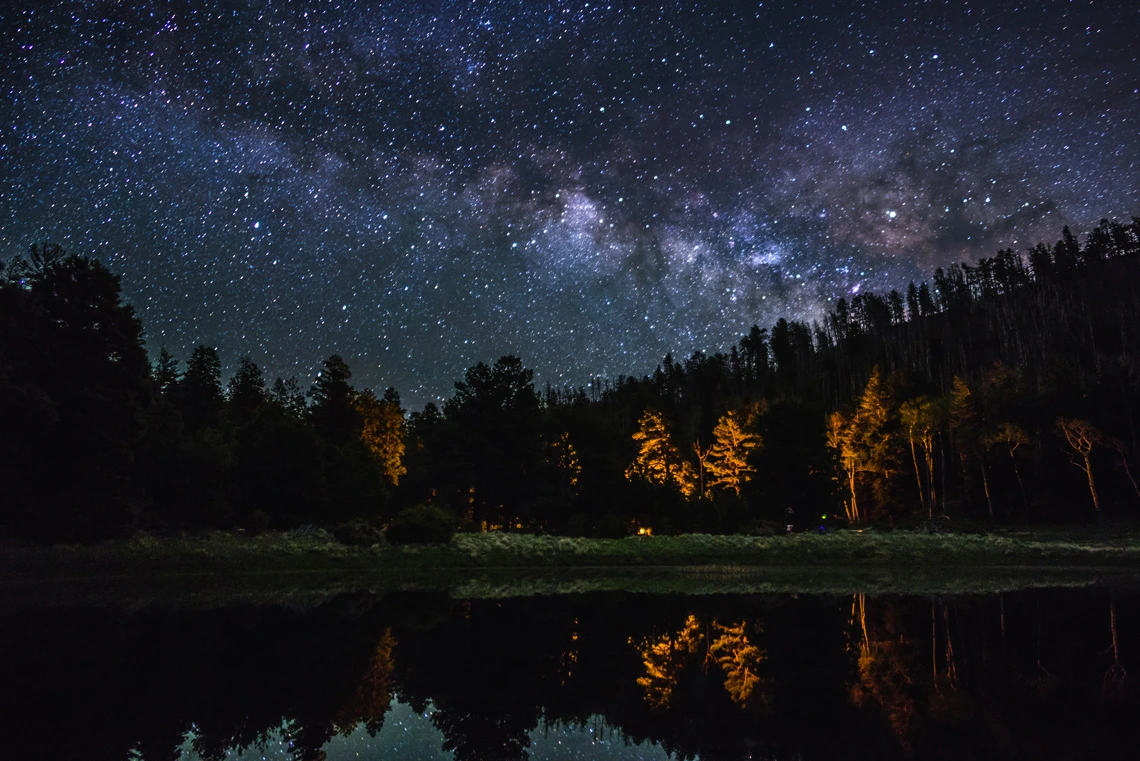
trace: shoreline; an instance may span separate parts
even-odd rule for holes
[[[615,592],[672,594],[867,593],[930,594],[992,593],[1044,586],[1085,586],[1111,580],[1140,583],[1140,533],[1128,528],[1002,531],[983,534],[863,533],[851,531],[766,537],[695,535],[607,540],[513,534],[461,534],[448,545],[348,547],[321,531],[248,537],[230,533],[163,539],[146,536],[91,545],[0,546],[0,605],[52,603],[219,605],[246,602],[321,600],[348,593],[436,592],[459,598],[498,597]]]

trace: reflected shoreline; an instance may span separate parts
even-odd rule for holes
[[[1128,669],[1140,637],[1140,588],[1132,577],[1071,587],[1042,587],[988,594],[867,592],[735,594],[710,588],[707,594],[599,592],[521,597],[461,598],[453,591],[356,591],[195,606],[158,598],[111,605],[98,601],[12,606],[0,611],[0,701],[0,754],[13,758],[124,760],[134,749],[146,760],[176,758],[190,730],[196,759],[219,761],[233,750],[276,742],[295,761],[335,761],[338,757],[407,758],[377,751],[400,705],[421,716],[431,707],[429,733],[440,757],[469,761],[553,759],[556,744],[533,742],[534,733],[596,721],[630,743],[649,743],[676,759],[1125,758],[1134,746],[1132,719],[1140,708],[1140,689]],[[610,759],[637,758],[641,752],[614,743]]]
[[[898,569],[803,566],[769,567],[676,566],[662,567],[548,569],[520,569],[516,568],[403,572],[374,572],[286,571],[235,573],[208,572],[137,575],[72,575],[46,578],[10,576],[0,579],[0,611],[43,606],[92,606],[208,609],[243,604],[286,604],[298,608],[316,607],[344,594],[442,593],[457,599],[499,599],[601,593],[622,593],[655,595],[794,594],[831,595],[930,595],[995,594],[1045,588],[1083,588],[1103,586],[1140,589],[1140,570],[1134,568],[998,567]]]

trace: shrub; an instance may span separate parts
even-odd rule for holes
[[[599,538],[622,538],[630,534],[630,522],[614,513],[610,512],[605,515],[598,524],[596,533]]]
[[[458,521],[450,512],[433,505],[419,505],[402,510],[390,524],[386,532],[387,539],[394,544],[408,544],[449,543],[456,530]]]
[[[358,518],[341,524],[334,528],[332,533],[340,543],[349,546],[370,547],[376,544],[385,544],[385,536],[383,531],[378,527],[362,519]]]

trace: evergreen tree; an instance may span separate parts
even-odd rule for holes
[[[646,408],[639,420],[638,427],[632,438],[640,444],[635,460],[628,467],[625,474],[627,479],[640,479],[659,486],[671,486],[678,489],[686,497],[691,496],[696,488],[696,477],[691,464],[681,458],[679,451],[673,443],[669,427],[662,413],[654,408]]]
[[[152,375],[156,388],[160,394],[165,395],[176,383],[178,379],[178,362],[166,348],[162,347],[152,370]]]
[[[376,461],[386,482],[393,487],[398,485],[400,477],[407,472],[403,462],[405,452],[404,429],[404,418],[398,402],[398,394],[385,394],[384,400],[378,400],[370,389],[356,394],[355,406],[362,422],[361,439]]]
[[[762,444],[759,436],[746,430],[734,411],[730,411],[720,418],[713,432],[714,443],[709,452],[705,467],[710,475],[709,488],[731,490],[736,496],[740,496],[742,484],[750,479],[755,470],[748,462],[752,454]]]
[[[267,399],[267,392],[264,379],[260,368],[248,356],[244,356],[239,359],[239,367],[228,383],[228,404],[235,420],[239,422],[248,422]]]
[[[338,355],[332,355],[324,363],[323,368],[318,374],[309,393],[311,404],[309,411],[316,430],[325,440],[335,445],[358,439],[362,422],[354,404],[356,395],[355,390],[349,383],[352,373],[346,362]]]
[[[185,423],[190,431],[195,432],[205,427],[215,427],[219,426],[224,399],[221,384],[221,363],[217,351],[213,348],[198,344],[192,352],[185,372],[178,384],[178,392],[179,406]]]

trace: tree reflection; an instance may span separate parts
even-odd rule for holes
[[[645,700],[653,709],[660,710],[670,706],[679,683],[687,669],[695,668],[697,660],[706,674],[710,663],[718,667],[723,677],[723,687],[732,701],[742,707],[754,707],[767,704],[771,698],[758,670],[765,659],[765,652],[749,638],[744,620],[724,625],[715,619],[708,628],[694,615],[689,615],[680,630],[651,639],[644,639],[636,646],[646,673],[636,681],[645,691]],[[697,659],[693,656],[703,652],[703,658]]]
[[[193,746],[203,759],[223,759],[234,749],[257,747],[272,738],[285,739],[297,760],[318,761],[335,735],[386,731],[384,718],[396,698],[431,720],[458,761],[543,758],[531,741],[539,727],[581,727],[600,720],[615,737],[657,743],[677,758],[728,759],[766,757],[901,759],[911,757],[1126,757],[1133,743],[1129,719],[1140,707],[1140,695],[1124,668],[1140,605],[1128,592],[1050,590],[987,598],[667,597],[612,595],[453,602],[440,595],[344,596],[310,608],[248,607],[195,612],[59,609],[0,614],[0,647],[14,656],[0,661],[0,758],[123,760],[133,748],[149,761],[176,758],[186,732],[193,729]]]
[[[375,650],[364,675],[357,685],[351,700],[342,707],[333,720],[333,725],[337,732],[347,736],[359,725],[363,725],[370,735],[375,736],[383,726],[385,716],[391,704],[393,684],[394,663],[393,658],[396,642],[390,628],[386,628],[376,645]]]

